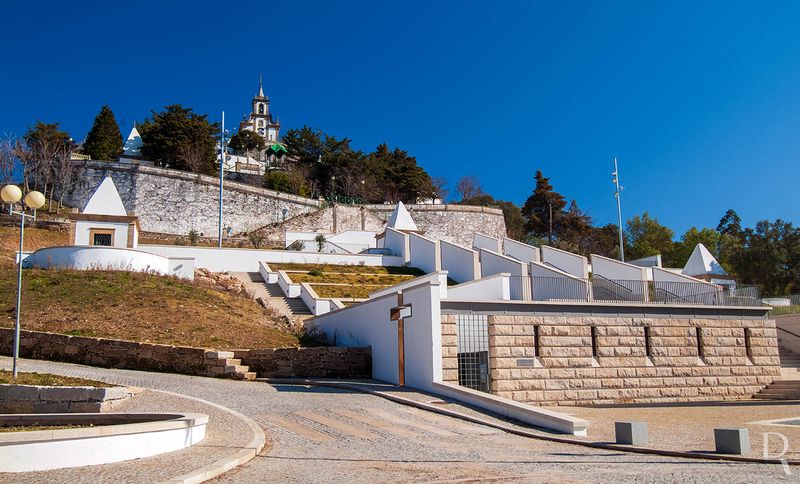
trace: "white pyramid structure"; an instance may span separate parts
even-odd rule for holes
[[[712,275],[728,275],[724,269],[702,243],[698,243],[694,249],[681,273],[689,276]]]
[[[398,203],[390,217],[386,227],[401,231],[418,231],[418,229],[410,214],[402,202],[398,202]]]
[[[126,210],[115,185],[111,177],[106,177],[90,198],[86,206],[81,213],[85,214],[121,216],[127,216]]]
[[[124,145],[123,150],[123,156],[132,157],[137,157],[142,156],[141,149],[143,142],[139,133],[135,125],[134,125]]]

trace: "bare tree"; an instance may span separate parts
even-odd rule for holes
[[[17,139],[11,135],[6,134],[0,137],[0,185],[5,185],[11,183],[17,158],[16,149]]]
[[[299,163],[292,163],[288,168],[287,172],[292,193],[298,194],[302,194],[304,187],[309,187],[310,185],[309,181],[311,172],[311,169],[307,165]]]
[[[456,186],[456,190],[461,197],[461,201],[465,201],[482,194],[484,194],[479,181],[475,176],[465,176],[460,179]]]
[[[180,146],[178,156],[181,161],[185,162],[192,172],[200,174],[205,173],[204,168],[207,168],[208,162],[206,155],[206,150],[198,144],[192,143],[187,143]]]
[[[446,202],[447,197],[449,193],[447,186],[447,180],[442,177],[433,177],[431,181],[434,197],[442,200],[442,202]]]

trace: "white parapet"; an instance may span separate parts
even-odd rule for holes
[[[501,243],[500,239],[479,233],[475,233],[473,236],[473,241],[472,248],[477,250],[484,249],[490,250],[497,253],[501,252]]]
[[[652,267],[653,284],[654,292],[653,297],[655,301],[679,304],[695,304],[712,305],[719,304],[724,296],[723,287],[658,267]]]
[[[540,250],[538,248],[506,237],[503,240],[503,254],[507,256],[512,257],[522,262],[528,263],[531,262],[540,262],[541,260]]]
[[[439,245],[437,241],[428,238],[414,233],[409,233],[409,247],[410,253],[409,264],[427,273],[434,272],[441,270],[441,259]]]
[[[447,295],[447,299],[470,301],[503,300],[510,300],[511,296],[510,273],[501,273],[485,277],[475,280],[448,287]]]
[[[648,277],[647,268],[634,265],[594,254],[591,256],[593,286],[595,284],[595,296],[600,298],[600,287],[607,289],[607,292],[618,295],[620,299],[644,302],[649,302]]]
[[[528,280],[528,269],[527,264],[512,258],[487,249],[480,249],[480,253],[481,275],[484,277],[496,274],[507,273],[510,275],[510,296],[512,300],[530,300],[530,286]]]
[[[542,244],[541,249],[542,262],[550,266],[579,278],[585,279],[589,277],[588,262],[586,257],[548,246]]]
[[[576,277],[570,274],[538,262],[532,262],[528,264],[531,277],[531,299],[535,301],[587,301],[591,299],[588,280]]]
[[[400,257],[404,263],[409,261],[409,241],[408,234],[393,229],[388,226],[384,234],[384,243],[383,248],[388,249],[392,254],[392,255]]]
[[[453,280],[459,283],[474,280],[481,277],[478,252],[474,250],[442,240],[440,240],[441,265],[441,269],[448,271],[449,277]]]

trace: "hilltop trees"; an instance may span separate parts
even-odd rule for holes
[[[218,124],[208,122],[207,116],[194,113],[192,109],[176,104],[165,107],[161,112],[153,111],[151,117],[138,127],[143,143],[142,152],[145,157],[164,167],[206,174],[214,174],[216,170],[215,136],[219,129]]]
[[[15,155],[22,165],[23,171],[23,181],[27,189],[33,188],[42,191],[47,197],[51,204],[48,208],[52,207],[53,196],[56,190],[63,196],[64,191],[74,179],[75,167],[71,160],[71,153],[74,146],[69,134],[59,129],[59,123],[48,124],[37,120],[35,127],[29,128],[21,140],[17,140],[14,150]]]
[[[253,153],[258,153],[263,150],[264,150],[266,145],[264,139],[255,132],[248,130],[242,130],[230,137],[229,146],[239,155],[246,155],[248,156]]]
[[[646,210],[641,216],[637,215],[627,221],[625,233],[626,237],[626,259],[636,259],[650,256],[658,254],[667,254],[671,251],[673,243],[673,231],[667,227],[659,223],[658,219],[651,217]]]
[[[521,213],[526,219],[526,229],[530,236],[536,238],[548,238],[548,243],[552,245],[555,236],[558,232],[566,202],[562,195],[554,191],[549,182],[549,178],[544,177],[541,171],[537,170],[535,177],[535,188],[524,204]]]
[[[122,152],[123,144],[121,132],[113,113],[108,105],[103,105],[92,126],[86,137],[82,150],[94,160],[116,160]]]

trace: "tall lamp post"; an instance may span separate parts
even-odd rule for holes
[[[28,217],[35,220],[36,216],[36,210],[42,207],[45,202],[45,196],[41,193],[37,191],[31,191],[24,197],[24,205],[33,210],[33,215],[26,214],[23,205],[19,211],[15,211],[13,205],[19,202],[22,198],[22,191],[17,185],[5,185],[0,192],[0,197],[4,203],[9,204],[9,213],[12,215],[20,215],[20,221],[19,254],[18,267],[17,296],[13,356],[13,361],[12,376],[16,379],[18,372],[17,363],[19,351],[20,329],[21,292],[22,274],[22,256],[24,236],[25,218]]]
[[[617,201],[618,215],[619,239],[620,259],[623,263],[625,261],[624,250],[623,228],[621,212],[621,204],[620,195],[624,187],[620,186],[619,181],[619,176],[617,160],[615,156],[614,161],[614,171],[612,174],[612,183],[614,183],[616,189],[614,195]]]
[[[218,247],[223,248],[223,190],[224,166],[227,159],[227,144],[229,132],[225,130],[225,116],[223,110],[220,137],[220,155],[219,178],[219,210],[218,233]]]

